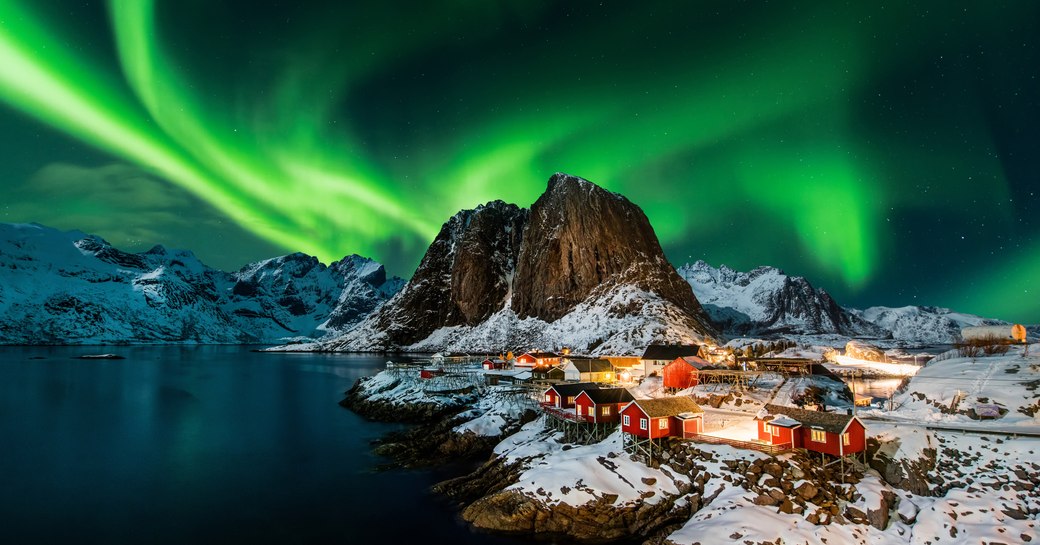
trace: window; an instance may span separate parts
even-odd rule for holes
[[[601,412],[602,415],[607,416],[611,414],[611,408],[609,405],[607,406],[602,407]]]
[[[770,435],[773,434],[773,430],[774,428],[772,425],[768,424],[764,424],[763,429],[763,430],[766,435]]]
[[[550,394],[546,394],[544,397],[544,401],[547,403],[551,403],[552,401],[552,397]]]
[[[849,446],[851,442],[851,438],[849,433],[843,433],[842,436],[842,444],[846,446]]]
[[[568,396],[567,399],[567,404],[569,405],[573,405],[574,403],[574,396]]]
[[[628,426],[630,425],[630,419],[629,415],[623,415],[623,425]]]
[[[576,408],[576,413],[578,416],[582,416],[583,414],[583,406],[579,405],[577,405]]]
[[[648,420],[645,418],[641,418],[640,421],[640,429],[643,430],[647,430],[648,428]]]
[[[823,430],[813,429],[811,431],[811,441],[816,442],[827,443],[826,434]]]
[[[772,430],[772,435],[775,436],[779,436],[780,434],[779,430],[780,428],[775,426],[771,426]]]
[[[659,429],[668,429],[669,427],[669,419],[667,418],[661,418],[658,425]]]

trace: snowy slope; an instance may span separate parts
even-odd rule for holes
[[[505,347],[569,347],[577,351],[594,354],[639,354],[648,345],[654,343],[692,343],[704,340],[699,324],[691,320],[688,314],[651,292],[646,292],[629,285],[617,285],[595,294],[560,319],[550,322],[531,317],[521,319],[507,306],[477,325],[442,327],[423,340],[398,349],[417,352],[447,351],[497,353]],[[384,330],[378,326],[378,316],[372,315],[354,329],[333,340],[317,345],[301,345],[299,349],[378,351],[391,345]]]
[[[866,320],[890,331],[894,339],[929,343],[948,344],[959,340],[961,328],[982,325],[995,325],[1007,323],[999,320],[987,319],[974,315],[954,312],[946,308],[922,306],[909,306],[896,308],[877,306],[861,310],[850,310],[855,314]]]
[[[847,336],[888,337],[888,332],[839,306],[825,290],[814,288],[805,278],[789,276],[779,269],[771,267],[759,267],[748,272],[738,272],[723,265],[717,269],[701,261],[679,267],[678,272],[691,286],[696,296],[716,324],[729,334],[742,335],[795,334],[800,335],[837,334]]]
[[[309,256],[294,254],[252,264],[233,274],[209,268],[188,251],[170,250],[159,245],[139,255],[118,250],[100,238],[77,231],[63,232],[35,224],[0,224],[0,344],[80,344],[161,342],[220,343],[271,342],[294,337],[316,337],[325,333],[326,328],[347,328],[360,320],[390,296],[400,280],[387,281],[381,265],[353,255],[328,267]]]

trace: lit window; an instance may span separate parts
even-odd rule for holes
[[[629,426],[630,424],[630,419],[629,415],[623,415],[623,423],[625,426]]]
[[[818,442],[825,443],[827,442],[826,438],[826,434],[823,430],[813,429],[811,431],[811,440],[814,442]]]
[[[576,413],[578,416],[582,416],[583,414],[583,406],[579,405],[578,405],[576,409]]]
[[[640,421],[640,429],[643,430],[647,430],[648,428],[648,420],[645,418],[641,418]]]
[[[611,407],[608,405],[601,408],[601,414],[606,416],[611,414]]]
[[[667,418],[663,418],[659,420],[659,429],[668,429],[669,427],[669,422]]]
[[[568,396],[567,399],[567,404],[570,405],[574,404],[574,396]]]
[[[552,396],[548,394],[547,393],[544,397],[545,402],[550,403],[552,402]]]
[[[846,433],[842,434],[842,441],[843,445],[848,446],[851,444],[851,438],[849,433]]]

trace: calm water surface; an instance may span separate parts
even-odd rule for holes
[[[473,533],[457,520],[455,511],[428,492],[430,485],[447,476],[429,471],[374,471],[385,460],[371,454],[369,442],[396,426],[365,421],[336,404],[357,378],[374,373],[383,367],[384,357],[317,354],[260,354],[241,347],[180,347],[40,348],[0,347],[0,543],[385,543],[507,544],[521,542]],[[77,360],[73,356],[110,351],[125,356],[125,360]]]

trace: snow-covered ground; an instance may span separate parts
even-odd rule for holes
[[[1023,357],[1023,347],[1013,347],[1006,355],[974,358],[956,357],[945,359],[936,358],[916,374],[904,392],[894,398],[895,411],[872,410],[866,414],[900,421],[972,428],[1020,429],[1040,433],[1040,345],[1031,345],[1029,357]],[[1002,414],[999,418],[982,421],[971,417],[973,411],[987,405],[996,405]]]

